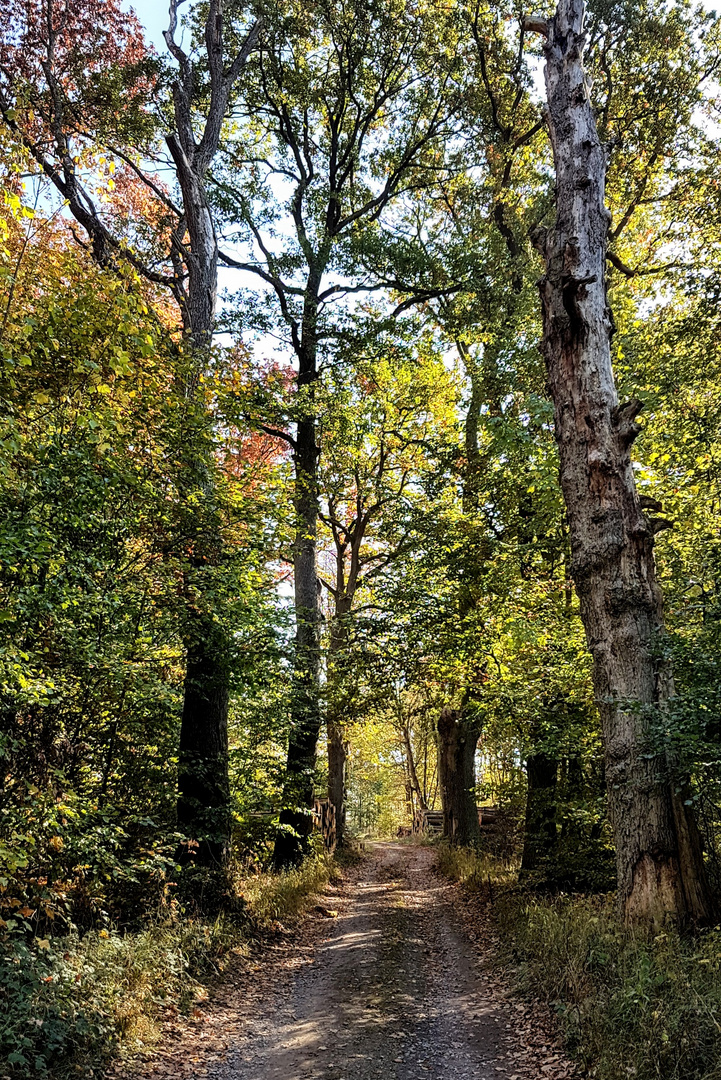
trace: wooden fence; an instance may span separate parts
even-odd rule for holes
[[[414,815],[412,829],[413,834],[433,833],[438,834],[443,832],[443,812],[434,810],[416,810]],[[498,807],[484,807],[478,809],[479,822],[482,835],[487,835],[496,831],[499,827],[501,812]]]
[[[416,809],[414,816],[412,830],[413,834],[436,833],[443,833],[443,811],[425,810]]]
[[[315,798],[313,810],[314,828],[321,832],[325,851],[331,855],[335,850],[337,841],[336,832],[336,815],[335,808],[327,798]]]

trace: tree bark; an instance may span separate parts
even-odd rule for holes
[[[538,870],[554,853],[558,838],[556,818],[556,797],[558,766],[558,761],[544,753],[529,755],[526,762],[527,784],[527,796],[524,841],[521,869],[522,873]]]
[[[641,406],[636,400],[619,405],[613,378],[610,350],[613,322],[606,295],[605,262],[609,214],[605,206],[606,155],[600,143],[582,66],[584,5],[582,0],[561,0],[552,20],[528,19],[525,28],[545,34],[547,113],[556,170],[556,219],[552,230],[539,230],[535,240],[547,267],[540,286],[543,314],[543,349],[555,415],[555,434],[560,454],[560,476],[569,522],[572,554],[571,573],[577,590],[588,644],[593,656],[595,692],[604,736],[609,803],[616,843],[619,907],[626,921],[707,922],[713,915],[713,902],[705,874],[699,835],[690,810],[676,790],[666,755],[649,747],[650,718],[661,717],[673,692],[672,675],[662,647],[663,627],[662,597],[656,578],[653,554],[653,523],[642,514],[630,461],[630,447],[639,430],[635,420]]]
[[[480,840],[480,827],[475,796],[475,754],[480,728],[478,722],[465,715],[463,710],[444,708],[441,712],[437,725],[438,745],[438,765],[444,821],[443,835],[454,845],[477,845]]]
[[[296,626],[290,732],[280,825],[274,849],[274,865],[279,869],[297,865],[308,851],[308,843],[312,828],[311,813],[317,744],[321,724],[320,691],[320,583],[318,578],[316,553],[319,509],[318,474],[318,450],[314,406],[317,373],[318,296],[321,272],[311,272],[304,303],[301,340],[297,352],[299,365],[296,385],[305,398],[304,414],[298,422],[294,448],[295,486],[294,594]]]

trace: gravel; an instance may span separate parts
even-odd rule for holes
[[[150,1062],[134,1074],[136,1080],[152,1076],[209,1077],[213,1080],[489,1080],[556,1080],[576,1074],[561,1056],[546,1023],[539,1024],[539,1012],[510,999],[503,979],[489,963],[493,955],[493,930],[461,910],[456,889],[432,871],[433,850],[404,843],[377,843],[360,866],[347,873],[341,889],[331,887],[299,935],[259,952],[230,972],[204,1010],[190,1021],[176,1024]]]

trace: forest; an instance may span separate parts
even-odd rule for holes
[[[375,858],[426,859],[498,941],[496,957],[520,998],[547,1006],[571,1077],[719,1080],[721,1059],[721,18],[690,0],[545,0],[531,8],[506,0],[171,0],[160,41],[122,0],[5,0],[0,30],[0,1077],[131,1076],[131,1057],[161,1043],[168,1015],[189,1016],[244,951],[263,948]],[[286,1074],[366,1080],[352,1071]]]

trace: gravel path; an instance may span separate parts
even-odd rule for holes
[[[534,1012],[508,999],[502,981],[482,964],[485,938],[475,919],[460,914],[456,889],[432,872],[433,850],[404,844],[377,843],[361,866],[348,874],[341,890],[330,888],[321,907],[303,939],[279,947],[275,958],[266,952],[257,963],[231,977],[194,1026],[176,1029],[174,1036],[141,1076],[211,1077],[217,1080],[508,1080],[556,1080],[576,1074],[558,1052]]]

